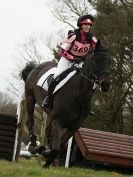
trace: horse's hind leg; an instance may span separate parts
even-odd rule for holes
[[[32,145],[34,145],[35,147],[36,143],[36,138],[34,134],[34,113],[35,103],[36,103],[35,99],[33,95],[26,95],[26,106],[28,118],[27,119],[27,126],[31,137],[31,141]]]
[[[28,130],[32,129],[34,125],[34,114],[35,100],[33,96],[31,95],[26,95],[26,107],[28,116],[27,120],[27,124]]]

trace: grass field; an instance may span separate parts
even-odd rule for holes
[[[60,167],[56,168],[51,166],[49,169],[45,169],[41,167],[38,163],[36,159],[24,160],[26,159],[20,159],[19,163],[5,161],[1,160],[0,163],[0,177],[133,177],[133,174],[127,174],[125,173],[123,174],[117,171],[111,170],[110,171],[106,170],[95,169],[87,168],[72,167],[67,169],[63,167]]]

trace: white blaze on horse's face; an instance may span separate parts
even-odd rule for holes
[[[92,25],[88,23],[86,24],[82,24],[82,28],[81,26],[83,32],[87,32],[86,33],[90,31],[91,26]]]

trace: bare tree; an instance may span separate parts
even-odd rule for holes
[[[24,68],[26,63],[30,61],[34,61],[38,64],[48,60],[52,60],[53,58],[52,52],[51,52],[53,47],[52,46],[52,42],[50,37],[43,39],[41,35],[41,38],[38,38],[34,36],[29,37],[31,38],[26,39],[24,43],[18,44],[18,46],[16,48],[16,52],[14,55],[14,67],[11,74],[13,78],[8,81],[10,86],[8,87],[8,91],[15,95],[17,97],[23,93],[24,91],[24,86],[23,82],[20,78],[19,75],[20,71]]]
[[[55,0],[55,1],[51,3],[51,0],[49,3],[49,8],[54,16],[55,16],[55,18],[64,23],[69,25],[69,27],[75,28],[77,19],[79,16],[84,15],[90,13],[88,14],[93,14],[95,13],[94,9],[90,3],[86,0],[81,0],[83,1],[77,0]]]
[[[24,67],[26,62],[33,61],[33,60],[37,62],[37,63],[41,63],[48,60],[54,60],[54,57],[56,53],[57,47],[60,43],[62,39],[65,35],[65,31],[64,33],[63,30],[58,30],[60,31],[55,34],[55,30],[54,32],[54,36],[48,36],[44,38],[40,33],[40,38],[37,38],[34,34],[23,43],[22,44],[18,44],[15,55],[14,56],[14,63],[15,63],[12,74],[12,79],[9,81],[10,85],[8,89],[10,92],[17,96],[23,93],[23,83],[20,79],[19,77],[19,73],[23,67]],[[66,23],[69,27],[75,28],[76,24],[74,25],[73,25],[76,19],[77,22],[78,15],[79,16],[86,13],[91,9],[91,5],[86,1],[88,0],[84,0],[81,2],[78,0],[66,1],[68,0],[59,1],[61,0],[56,0],[50,4],[53,4],[49,6],[55,18],[64,23]]]
[[[0,101],[1,99],[0,104],[0,113],[3,113],[12,115],[16,115],[17,107],[16,102],[15,104],[15,100],[12,99],[14,98],[12,98],[6,93],[4,93],[0,92]]]

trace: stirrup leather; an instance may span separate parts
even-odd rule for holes
[[[48,96],[47,95],[42,104],[42,106],[47,107],[49,107],[50,101],[50,97]]]

